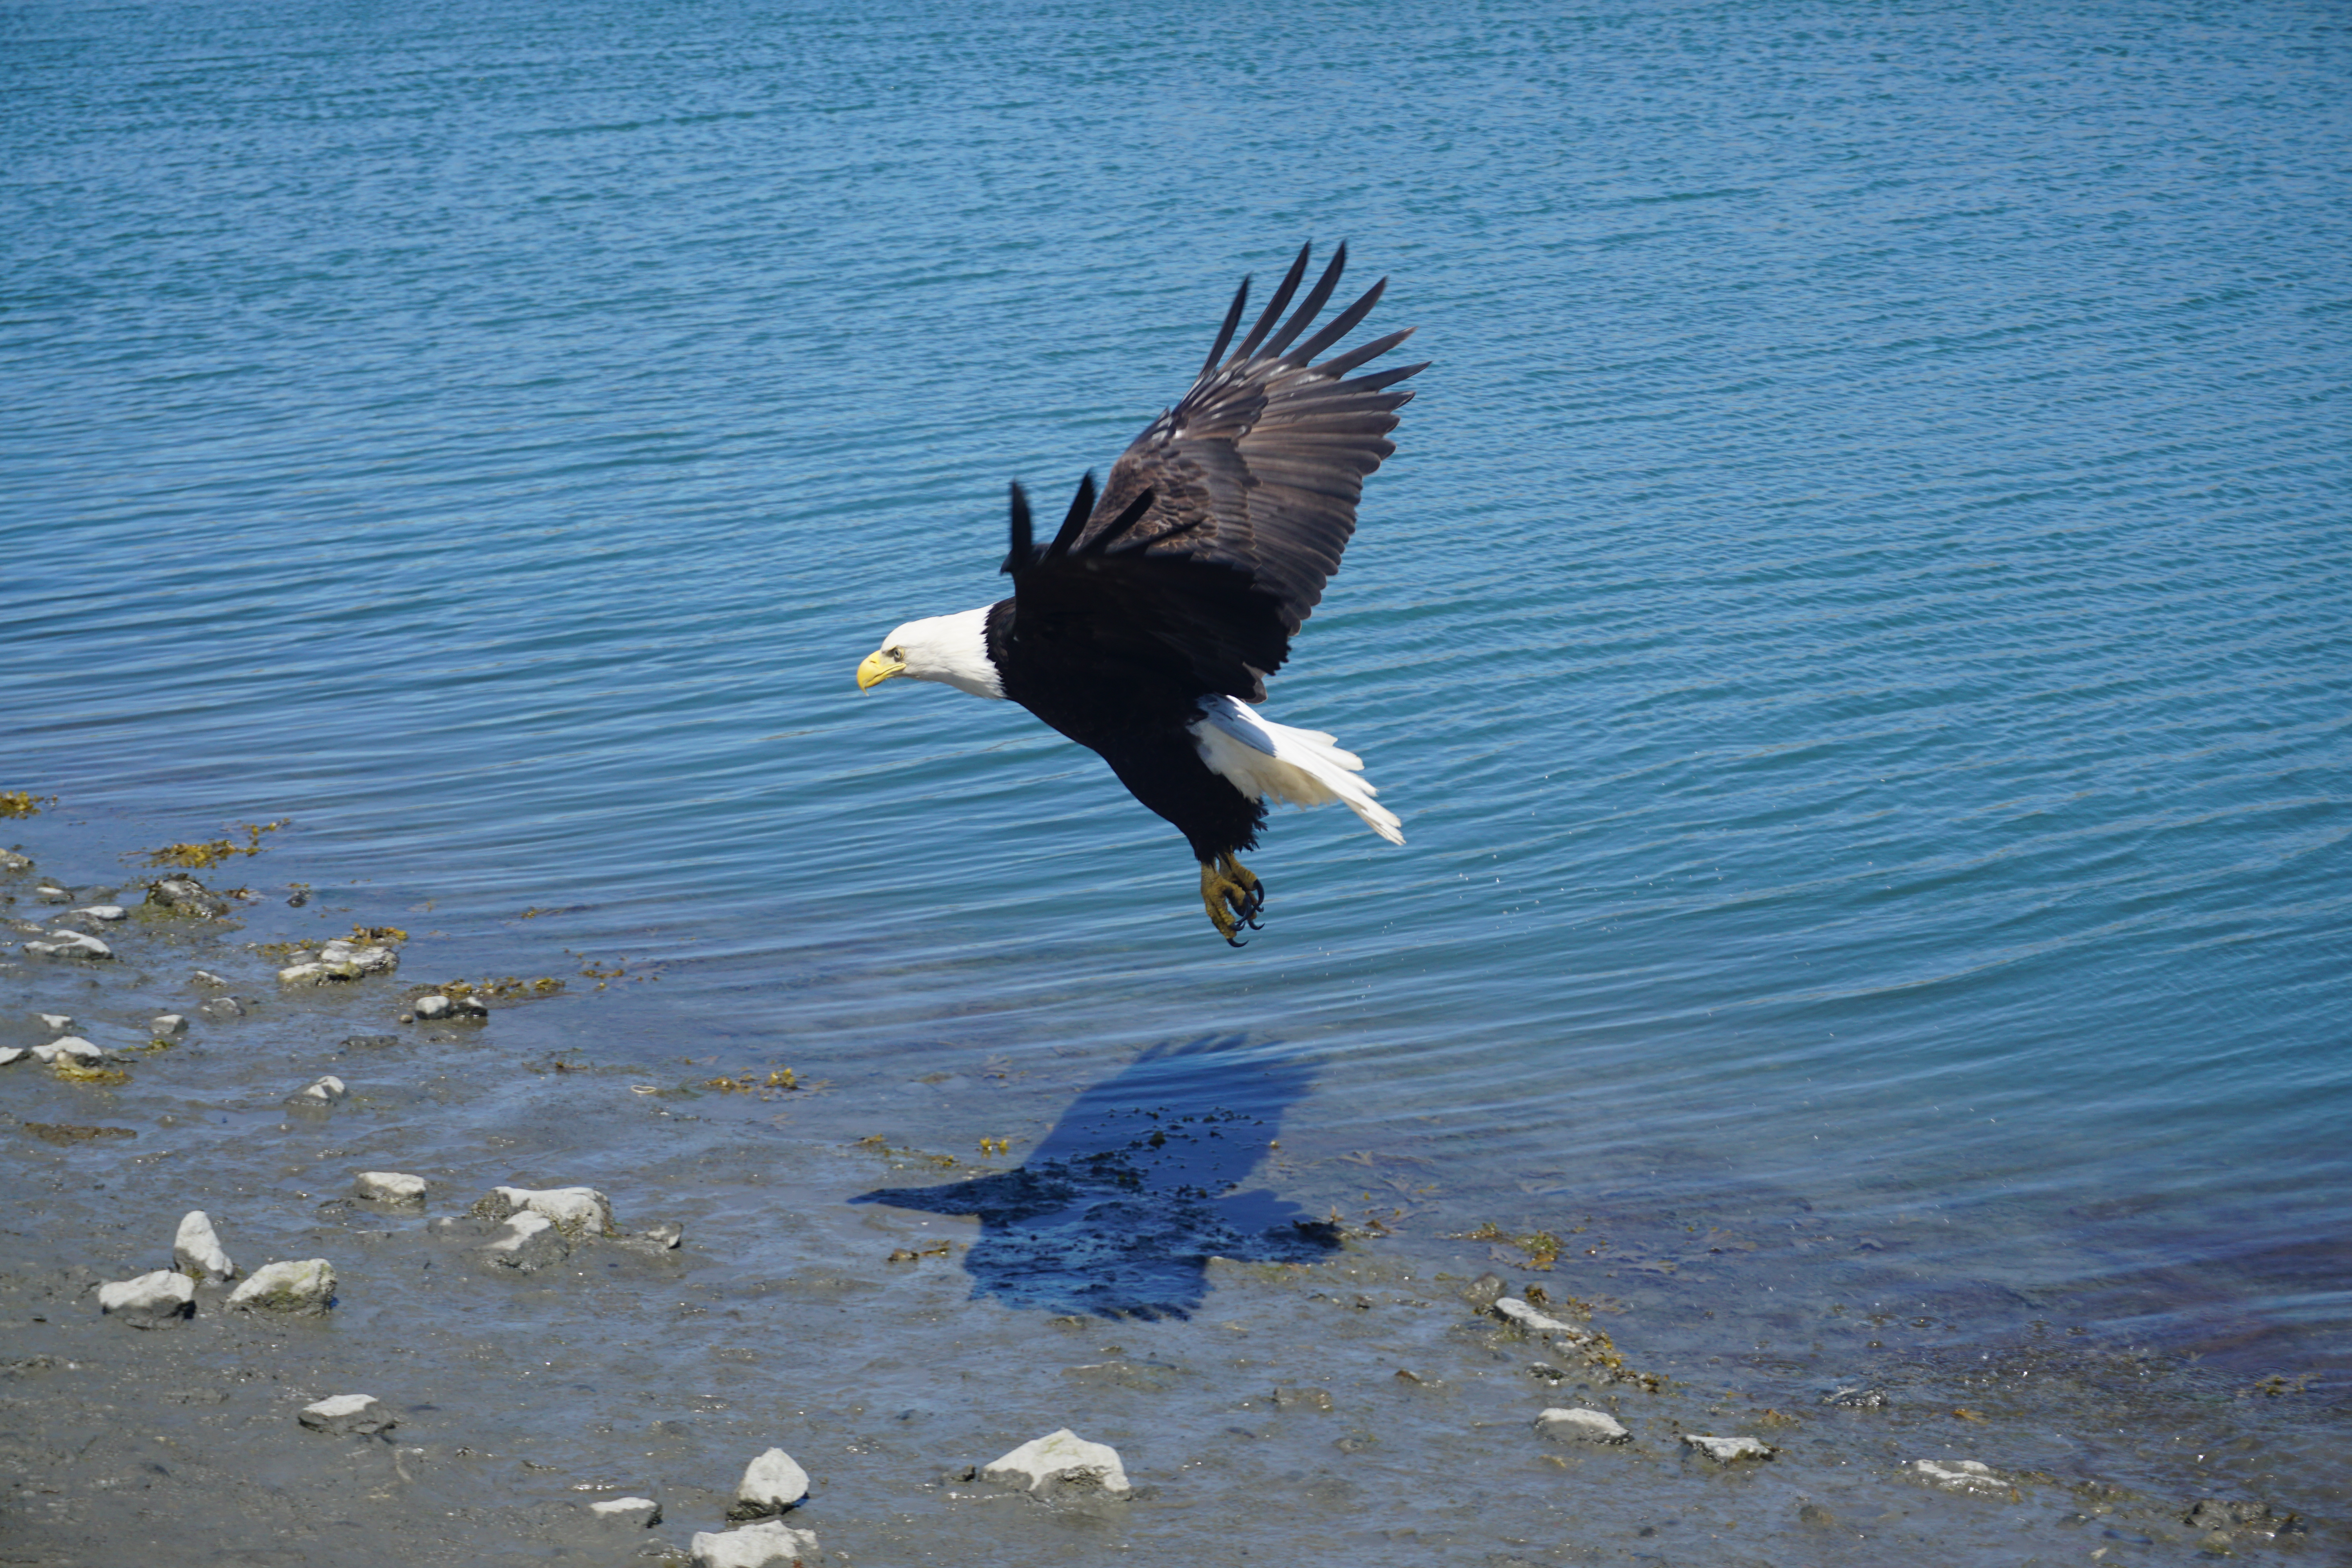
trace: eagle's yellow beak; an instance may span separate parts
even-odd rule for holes
[[[856,680],[860,690],[868,689],[884,680],[905,673],[906,667],[902,659],[894,657],[887,650],[878,650],[866,657],[857,668]]]

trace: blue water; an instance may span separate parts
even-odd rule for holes
[[[0,784],[63,800],[4,835],[56,857],[294,820],[226,880],[311,882],[420,928],[409,967],[559,966],[572,949],[661,976],[572,1008],[593,1049],[658,1056],[684,1035],[762,1053],[857,1093],[983,1060],[1106,1081],[1147,1053],[1215,1036],[1294,1084],[1283,1205],[1374,1195],[1346,1152],[1401,1157],[1424,1242],[1475,1223],[1654,1225],[1807,1211],[1981,1332],[2035,1316],[2281,1367],[2352,1365],[2352,30],[2331,5],[1351,6],[816,7],[516,4],[7,5],[0,28]],[[899,683],[860,696],[850,672],[891,625],[996,597],[1006,479],[1056,499],[1181,392],[1240,272],[1268,279],[1310,236],[1394,280],[1375,323],[1417,324],[1426,371],[1346,563],[1266,708],[1360,750],[1411,838],[1391,851],[1339,812],[1278,816],[1261,854],[1271,929],[1237,954],[1208,931],[1182,843],[1085,754],[1008,707]]]

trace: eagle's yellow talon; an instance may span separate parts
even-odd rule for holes
[[[1202,863],[1202,896],[1206,911],[1213,925],[1231,946],[1244,946],[1237,934],[1244,923],[1257,930],[1256,915],[1264,910],[1265,896],[1263,882],[1228,852],[1220,855],[1216,863]]]

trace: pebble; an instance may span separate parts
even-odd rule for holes
[[[194,1316],[194,1283],[184,1275],[170,1270],[156,1270],[128,1280],[103,1284],[99,1289],[99,1303],[102,1313],[143,1329],[165,1326]]]
[[[173,1245],[174,1268],[194,1280],[223,1282],[234,1278],[238,1270],[221,1245],[211,1222],[204,1210],[190,1211],[179,1224]]]
[[[36,890],[37,896],[47,902],[60,902],[68,901],[72,896],[67,889],[52,884],[43,884],[37,887]]]
[[[1070,1429],[1063,1428],[1013,1449],[980,1470],[981,1480],[1020,1487],[1034,1494],[1048,1495],[1068,1489],[1097,1490],[1109,1497],[1126,1497],[1132,1491],[1118,1453],[1110,1447],[1081,1439]]]
[[[598,1190],[584,1185],[540,1190],[499,1186],[472,1205],[472,1214],[493,1222],[527,1210],[552,1221],[571,1239],[585,1235],[608,1236],[616,1232],[609,1199]]]
[[[362,1172],[354,1179],[354,1194],[365,1200],[404,1207],[421,1207],[425,1205],[427,1184],[424,1178],[411,1174],[383,1172]]]
[[[414,1015],[420,1020],[438,1019],[451,1012],[450,999],[444,995],[428,994],[416,999],[413,1008]]]
[[[200,1011],[209,1017],[216,1019],[229,1019],[244,1016],[247,1010],[242,1002],[233,995],[221,995],[208,1000],[201,1005]]]
[[[178,1014],[163,1014],[152,1018],[150,1025],[151,1037],[157,1039],[172,1039],[183,1037],[188,1032],[189,1023],[185,1016]]]
[[[1684,1434],[1682,1441],[1717,1463],[1727,1465],[1747,1458],[1768,1459],[1774,1458],[1778,1450],[1756,1438],[1748,1436],[1727,1436]]]
[[[376,1433],[397,1425],[396,1417],[373,1396],[357,1394],[329,1397],[303,1407],[298,1417],[304,1427],[335,1436]]]
[[[1273,1392],[1273,1402],[1277,1409],[1304,1407],[1328,1413],[1334,1409],[1334,1403],[1328,1392],[1319,1388],[1277,1386]]]
[[[229,983],[224,978],[208,971],[199,969],[192,973],[192,983],[215,988],[225,988]]]
[[[231,1293],[226,1304],[233,1310],[271,1311],[310,1316],[327,1311],[333,1302],[337,1279],[331,1266],[324,1259],[271,1262],[257,1269]]]
[[[16,873],[30,869],[33,864],[29,858],[12,851],[0,850],[0,868]]]
[[[1549,1408],[1540,1413],[1535,1421],[1538,1431],[1545,1436],[1592,1443],[1619,1444],[1631,1442],[1632,1434],[1620,1422],[1605,1413],[1587,1408]]]
[[[1920,1459],[1911,1461],[1906,1468],[1917,1478],[1942,1490],[1985,1497],[2009,1497],[2013,1489],[2011,1482],[1982,1462],[1972,1460],[1946,1461]]]
[[[791,1568],[820,1563],[818,1540],[814,1532],[771,1521],[721,1532],[697,1532],[691,1539],[690,1551],[695,1568]]]
[[[331,1104],[347,1098],[348,1090],[342,1080],[331,1074],[321,1078],[291,1097],[294,1101],[320,1104]]]
[[[147,901],[179,912],[210,918],[225,914],[229,907],[226,900],[206,889],[193,877],[173,877],[161,879],[150,886]]]
[[[26,1058],[31,1054],[27,1047],[0,1047],[0,1066],[7,1066]]]
[[[655,1250],[671,1250],[678,1248],[682,1245],[683,1226],[676,1223],[664,1223],[640,1232],[635,1239],[643,1245]]]
[[[29,942],[23,944],[24,950],[32,956],[38,958],[87,961],[110,960],[114,955],[110,946],[97,938],[84,933],[54,928],[46,933],[50,940],[44,942]]]
[[[600,1520],[649,1529],[661,1521],[662,1514],[658,1503],[651,1499],[627,1497],[596,1501],[588,1505],[589,1514]]]
[[[36,1016],[43,1025],[53,1033],[62,1034],[71,1029],[73,1026],[73,1020],[69,1016],[51,1014],[39,1014]]]
[[[562,1261],[570,1252],[570,1244],[559,1228],[542,1215],[526,1210],[510,1215],[484,1248],[485,1256],[495,1265],[528,1274]]]
[[[2183,1522],[2196,1529],[2229,1535],[2242,1531],[2268,1538],[2294,1530],[2298,1522],[2293,1514],[2279,1515],[2266,1503],[2256,1500],[2235,1500],[2207,1499],[2199,1500],[2183,1518]]]
[[[110,904],[96,904],[70,911],[73,915],[106,922],[118,922],[127,919],[127,912],[121,906]]]
[[[44,1062],[54,1062],[62,1057],[84,1064],[92,1064],[103,1059],[103,1051],[87,1039],[77,1037],[67,1037],[47,1044],[31,1047],[31,1053],[35,1059]]]
[[[780,1515],[806,1499],[810,1481],[804,1470],[780,1447],[772,1447],[752,1460],[742,1476],[726,1517],[732,1521]]]

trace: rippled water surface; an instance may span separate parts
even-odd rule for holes
[[[1375,1208],[1422,1236],[1613,1220],[1628,1229],[1805,1217],[1860,1289],[1936,1300],[1960,1337],[2051,1321],[2284,1371],[2352,1365],[2352,30],[2334,5],[1751,6],[860,7],[12,4],[0,23],[0,783],[63,797],[9,837],[129,849],[284,816],[273,849],[223,879],[310,883],[418,931],[409,966],[568,967],[571,950],[650,979],[559,1004],[596,1053],[787,1064],[902,1114],[896,1136],[964,1134],[956,1111],[892,1087],[940,1071],[1100,1082],[1207,1041],[1282,1087],[1286,1165],[1259,1168],[1266,1205]],[[1056,498],[1181,392],[1240,272],[1267,279],[1309,236],[1394,281],[1375,321],[1417,325],[1426,371],[1346,563],[1266,706],[1361,751],[1410,837],[1393,851],[1339,812],[1278,816],[1255,864],[1273,889],[1270,930],[1236,954],[1208,931],[1182,842],[1083,753],[1015,710],[936,688],[854,689],[851,669],[894,623],[996,597],[1007,479]],[[1042,1094],[1015,1134],[1034,1143],[1062,1112]]]

